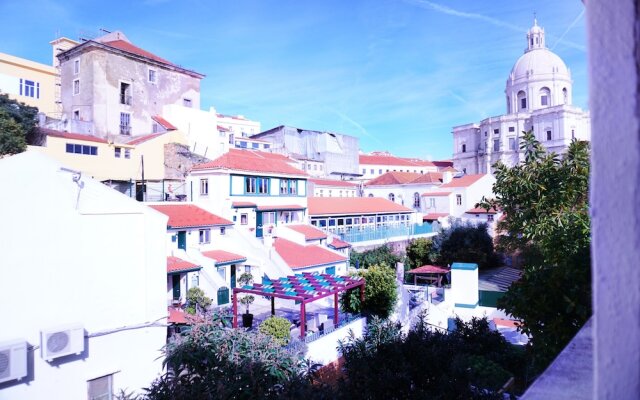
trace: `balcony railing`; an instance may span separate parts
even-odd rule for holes
[[[342,240],[349,242],[357,242],[387,239],[393,237],[399,237],[433,233],[432,225],[428,224],[412,224],[407,226],[404,225],[388,227],[369,228],[359,229],[353,229],[346,232],[338,233]]]
[[[130,136],[131,134],[131,126],[129,125],[120,125],[120,135],[126,135]]]

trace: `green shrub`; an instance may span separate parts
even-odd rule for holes
[[[397,300],[397,293],[396,274],[395,269],[385,266],[380,266],[374,265],[367,269],[358,270],[355,275],[365,278],[365,295],[364,304],[360,302],[359,288],[353,289],[343,293],[340,299],[340,304],[343,311],[351,313],[363,313],[369,315],[375,315],[382,318],[386,318],[393,313]]]
[[[269,335],[274,338],[274,340],[282,345],[288,344],[290,337],[290,330],[291,322],[285,318],[281,317],[272,316],[261,323],[259,327],[259,331],[264,334]]]
[[[190,314],[195,314],[199,311],[202,312],[206,311],[211,304],[212,304],[212,300],[206,296],[203,290],[198,287],[193,287],[188,290],[187,295],[187,304],[186,312]]]

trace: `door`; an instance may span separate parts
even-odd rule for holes
[[[263,217],[262,212],[258,211],[256,213],[256,237],[261,237],[263,236],[263,232],[262,223]]]
[[[217,294],[217,304],[220,305],[228,304],[229,302],[229,288],[225,287],[223,287],[218,289]]]
[[[178,234],[178,248],[181,249],[186,250],[186,231],[179,231]]]
[[[177,275],[172,275],[173,295],[173,299],[180,299],[181,291],[181,278],[180,274],[175,274]]]
[[[232,289],[236,287],[236,265],[231,265],[230,268],[230,285]]]

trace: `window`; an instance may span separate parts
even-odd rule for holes
[[[511,132],[515,132],[515,127],[512,126],[508,128],[508,131]]]
[[[73,113],[73,120],[80,120],[80,111],[78,110],[74,110]]]
[[[200,194],[203,195],[208,195],[208,179],[200,179]]]
[[[129,105],[131,105],[131,86],[129,83],[121,82],[120,85],[120,104]]]
[[[251,273],[251,266],[249,265],[245,265],[245,272],[247,273]]]
[[[80,81],[81,80],[77,79],[73,81],[73,95],[75,95],[79,94],[80,90]]]
[[[339,192],[339,197],[343,197],[343,192],[341,189]]]
[[[373,174],[374,174],[374,169],[370,169],[370,173]]]
[[[323,189],[319,189],[319,197],[323,197]]]
[[[328,196],[331,197],[332,197],[332,191],[330,188],[328,191]]]
[[[192,106],[192,100],[187,98],[183,98],[183,106],[189,108],[193,107]]]
[[[226,227],[220,227],[220,235],[225,235],[226,231]]]
[[[114,150],[114,154],[115,158],[121,158],[122,147],[115,147]]]
[[[415,192],[414,195],[414,207],[420,207],[420,194],[417,192]]]
[[[252,147],[253,149],[257,149],[259,148],[259,144],[257,143],[252,143]]]
[[[542,87],[539,92],[540,98],[540,102],[542,106],[546,106],[549,105],[550,95],[550,90],[546,87]]]
[[[382,169],[379,169],[379,174],[382,174]]]
[[[211,233],[210,229],[203,229],[199,230],[199,244],[211,243],[210,242],[210,237]]]
[[[493,151],[499,151],[500,149],[500,141],[501,140],[498,139],[494,140],[493,149]]]
[[[458,194],[456,196],[456,204],[458,205],[462,205],[462,195]]]
[[[120,135],[126,135],[130,136],[131,134],[130,118],[130,114],[128,113],[121,112],[120,115]]]
[[[492,214],[488,214],[487,216],[487,220],[491,222],[494,221],[494,215]]]
[[[509,138],[509,149],[512,150],[516,150],[516,142],[515,138]]]
[[[466,144],[462,144],[462,147],[461,152],[464,153],[466,152]]]
[[[568,104],[568,92],[566,88],[564,88],[562,89],[563,97],[564,104]]]
[[[229,135],[229,144],[234,144],[234,135],[235,134],[231,133]]]
[[[526,102],[526,98],[523,98],[519,101],[521,101],[521,109],[526,109],[527,107]]]
[[[99,378],[87,381],[88,397],[89,400],[109,400],[113,399],[112,382],[112,375],[111,374]]]
[[[270,144],[264,144],[264,149],[269,149],[270,148]]]
[[[239,147],[242,148],[247,148],[247,142],[245,141],[239,141]]]
[[[248,214],[246,213],[242,213],[240,216],[240,221],[241,225],[247,225],[248,223]]]
[[[551,130],[547,130],[546,132],[546,136],[548,141],[552,140],[552,132]]]
[[[77,144],[67,143],[66,146],[66,152],[68,153],[88,155],[92,155],[97,156],[97,146],[93,146]]]
[[[251,177],[245,177],[245,194],[268,194],[269,190],[269,178]]]
[[[152,133],[157,133],[161,130],[160,129],[158,124],[154,122],[153,124],[152,122]]]
[[[575,139],[575,131],[573,128],[571,131],[571,138],[574,139]]]
[[[499,134],[500,130],[498,129],[494,129],[494,134]]]
[[[486,130],[484,133],[485,138],[486,137],[488,136],[488,132]]]
[[[526,93],[523,91],[519,91],[517,95],[518,103],[520,107],[519,110],[524,110],[527,108]]]
[[[363,169],[362,172],[363,175],[366,175],[366,169]]]
[[[371,193],[367,196],[369,197],[373,197],[375,196]]]
[[[130,159],[131,156],[130,149],[126,148],[124,151],[124,155],[125,159]]]
[[[435,198],[430,198],[429,201],[429,207],[431,208],[435,208]]]
[[[74,76],[75,75],[79,74],[80,65],[80,62],[78,59],[74,60],[73,69]]]
[[[155,84],[157,81],[157,77],[156,70],[150,68],[148,71],[148,82]]]
[[[20,79],[20,88],[19,86],[20,95],[27,96],[25,97],[39,98],[39,83],[30,80],[26,80]]]
[[[388,196],[388,199],[391,201],[395,201],[395,197],[394,193],[390,193]]]

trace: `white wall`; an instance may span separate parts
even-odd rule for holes
[[[69,356],[50,363],[43,360],[36,348],[29,352],[33,359],[28,378],[20,382],[0,384],[0,398],[13,399],[49,398],[54,392],[57,398],[79,399],[86,398],[87,380],[113,373],[114,388],[138,389],[148,385],[162,370],[159,351],[166,341],[166,327],[162,325],[152,326],[152,321],[166,323],[166,281],[165,234],[167,217],[91,179],[81,177],[82,189],[72,181],[72,173],[60,171],[59,165],[42,154],[29,152],[0,160],[0,185],[11,188],[12,195],[4,197],[0,215],[3,225],[0,235],[3,250],[0,255],[0,273],[5,277],[0,284],[0,290],[8,301],[3,309],[3,325],[12,328],[0,331],[0,341],[23,338],[32,346],[40,346],[39,334],[41,330],[69,323],[81,323],[89,337],[85,339],[86,349],[80,356]],[[117,331],[122,327],[140,326],[140,329]],[[111,333],[96,337],[91,336],[104,331]]]
[[[311,342],[307,344],[307,350],[306,357],[320,364],[325,365],[337,360],[340,356],[340,355],[337,349],[339,340],[344,340],[348,337],[350,329],[353,333],[355,338],[360,338],[363,336],[366,325],[366,318],[361,318],[356,320],[355,320],[345,326],[330,333],[317,340]]]

